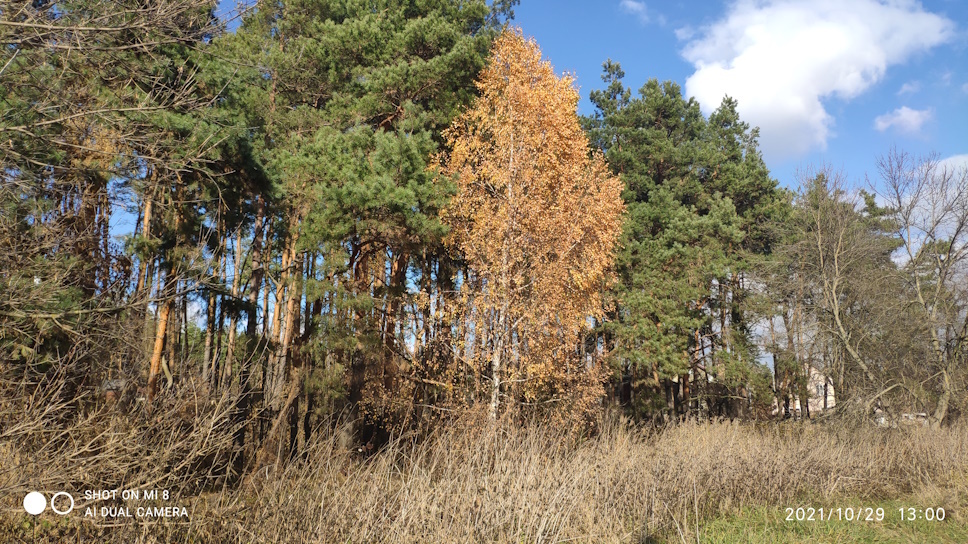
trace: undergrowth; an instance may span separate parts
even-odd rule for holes
[[[961,425],[936,431],[922,428],[882,429],[834,424],[691,422],[660,430],[639,428],[613,418],[601,424],[595,436],[568,440],[549,425],[493,423],[478,413],[455,419],[424,438],[396,439],[370,456],[345,441],[346,431],[337,427],[322,431],[300,458],[253,467],[240,483],[218,478],[217,464],[230,446],[223,407],[209,401],[204,410],[184,405],[150,419],[102,411],[59,419],[41,410],[15,420],[7,417],[0,435],[0,508],[0,540],[27,542],[558,542],[646,542],[658,540],[695,542],[705,525],[725,519],[741,525],[745,515],[753,526],[764,513],[798,505],[836,506],[846,498],[872,504],[909,497],[932,497],[930,506],[944,506],[950,522],[965,524],[963,508],[968,504],[968,433]],[[81,500],[84,489],[140,487],[168,488],[173,498],[166,504],[186,507],[188,519],[107,519],[84,517],[86,507],[98,508],[110,503]],[[74,513],[64,518],[48,511],[36,517],[25,514],[19,503],[28,490],[68,491],[79,498]],[[129,500],[131,511],[141,503]]]

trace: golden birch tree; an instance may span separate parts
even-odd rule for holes
[[[455,179],[459,191],[444,214],[451,231],[448,241],[462,253],[468,268],[462,286],[466,296],[464,313],[469,347],[463,350],[468,363],[478,370],[478,382],[489,398],[490,415],[494,419],[507,403],[544,406],[571,414],[585,413],[600,398],[601,388],[596,369],[578,356],[581,333],[603,311],[600,294],[608,282],[624,209],[619,178],[610,175],[600,153],[592,153],[576,114],[579,97],[570,76],[556,76],[550,63],[542,60],[538,45],[518,30],[506,30],[495,42],[490,62],[476,83],[481,94],[474,107],[459,117],[445,134],[451,153],[442,170]]]

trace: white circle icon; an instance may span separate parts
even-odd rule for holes
[[[52,495],[50,507],[56,513],[60,515],[66,515],[72,512],[75,505],[74,500],[72,495],[66,492],[59,492]],[[60,510],[56,508],[54,502],[61,496],[67,497],[69,501],[69,507],[64,510]]]
[[[38,515],[46,509],[47,504],[46,497],[38,492],[34,491],[28,493],[23,500],[23,507],[28,514],[34,515]]]

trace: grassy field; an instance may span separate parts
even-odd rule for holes
[[[882,521],[847,521],[842,519],[830,521],[787,521],[785,509],[766,506],[745,509],[738,513],[719,517],[702,523],[697,541],[711,544],[743,542],[757,544],[841,543],[845,542],[868,543],[968,543],[968,527],[963,516],[949,517],[943,521],[903,520],[898,510],[934,503],[922,497],[912,496],[902,500],[867,503],[863,508],[884,508],[885,515]],[[684,539],[677,534],[665,537],[665,542],[680,542]],[[840,504],[860,504],[846,497]]]
[[[341,442],[339,432],[320,440],[304,459],[284,465],[271,463],[258,468],[237,488],[203,490],[171,482],[174,504],[186,506],[190,520],[122,520],[113,524],[76,514],[63,519],[46,512],[35,519],[25,515],[17,502],[31,485],[31,472],[3,471],[0,486],[3,491],[0,542],[510,542],[968,542],[968,432],[962,427],[932,431],[925,429],[881,429],[810,424],[687,423],[661,431],[634,428],[615,421],[591,439],[567,442],[546,426],[493,425],[479,418],[457,421],[421,442],[397,441],[378,453],[364,458]],[[884,507],[884,522],[787,522],[785,507]],[[944,507],[945,522],[900,521],[897,507]]]

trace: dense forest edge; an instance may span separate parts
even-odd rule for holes
[[[861,499],[857,504],[945,506],[951,523],[964,530],[968,490],[968,170],[887,148],[863,185],[822,164],[780,185],[759,152],[759,131],[743,121],[729,96],[709,115],[674,82],[646,81],[637,91],[627,86],[620,64],[607,59],[590,116],[579,116],[574,77],[557,74],[534,40],[511,24],[516,0],[257,1],[234,16],[219,15],[217,2],[197,0],[34,0],[0,5],[0,540],[165,542],[584,541],[642,542],[701,538],[700,522],[770,506]],[[19,504],[27,490],[168,489],[192,518],[115,524],[83,519],[84,500],[74,517],[26,516]]]

